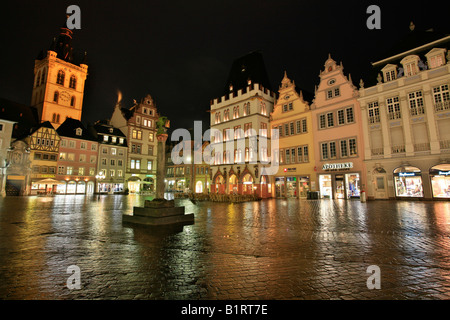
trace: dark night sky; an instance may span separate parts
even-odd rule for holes
[[[441,30],[448,34],[450,30],[448,1],[437,1],[432,3],[433,12],[413,1],[293,1],[289,0],[193,1],[58,1],[17,1],[2,5],[2,18],[0,22],[1,57],[0,80],[0,97],[26,104],[30,104],[33,79],[34,60],[41,49],[47,49],[63,24],[66,8],[73,3],[81,7],[81,30],[75,30],[73,45],[75,50],[88,52],[89,73],[86,84],[82,119],[85,123],[110,117],[117,98],[117,89],[123,93],[122,105],[131,107],[133,99],[139,100],[149,92],[155,100],[159,113],[169,117],[173,128],[181,127],[192,128],[194,120],[204,120],[204,131],[209,124],[209,101],[221,95],[233,60],[251,51],[261,50],[273,88],[278,88],[285,69],[299,87],[312,93],[319,80],[319,74],[329,53],[338,62],[343,61],[345,74],[351,73],[353,81],[356,86],[370,62],[392,46],[398,38],[409,32],[409,24],[412,20],[418,28]],[[381,9],[381,30],[367,30],[367,6],[377,4]]]

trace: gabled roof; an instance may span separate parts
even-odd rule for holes
[[[11,101],[6,99],[0,98],[0,119],[16,122],[13,130],[12,137],[18,139],[28,135],[31,129],[39,124],[39,118],[38,113],[36,108]]]
[[[75,119],[69,118],[68,118],[58,127],[57,132],[60,136],[84,140],[97,141],[96,137],[89,132],[84,126],[81,121]],[[78,127],[82,129],[81,135],[76,135]]]
[[[248,85],[248,80],[251,80],[252,83],[257,83],[261,85],[265,88],[272,91],[272,87],[269,80],[266,69],[263,57],[260,52],[255,51],[241,57],[235,60],[232,65],[224,90],[224,96],[232,92],[237,92],[238,90],[246,88]],[[230,85],[234,86],[231,92],[230,90]]]
[[[91,128],[99,143],[126,147],[128,146],[126,137],[121,130],[113,126],[102,123],[95,123]],[[124,141],[121,145],[120,140],[116,140],[114,144],[111,139],[106,142],[102,139],[104,135],[113,136],[119,137],[124,139]],[[112,128],[112,133],[111,131]]]
[[[121,130],[117,128],[110,125],[102,124],[98,124],[98,123],[93,126],[97,134],[104,134],[121,137],[126,137]],[[109,130],[112,129],[112,132]]]

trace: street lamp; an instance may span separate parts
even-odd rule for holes
[[[98,199],[100,199],[100,185],[99,187],[100,182],[99,181],[103,180],[105,177],[103,171],[100,171],[99,174],[98,174],[95,176],[97,180],[97,187],[98,195]]]

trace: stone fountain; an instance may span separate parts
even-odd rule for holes
[[[170,121],[165,117],[160,117],[156,124],[157,126],[157,165],[156,188],[156,197],[152,200],[145,200],[144,207],[133,207],[133,215],[125,214],[122,215],[124,223],[132,223],[157,226],[161,225],[182,224],[194,224],[194,214],[185,214],[185,206],[175,207],[174,200],[166,200],[164,197],[164,192],[165,186],[164,182],[165,174],[165,146],[168,135],[166,132],[170,125]]]

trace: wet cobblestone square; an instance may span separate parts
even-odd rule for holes
[[[388,201],[375,201],[367,202],[335,200],[290,200],[274,199],[234,204],[177,200],[175,204],[186,206],[186,213],[195,213],[195,224],[186,226],[182,229],[122,225],[122,213],[132,213],[133,206],[142,206],[147,196],[115,196],[94,197],[76,196],[37,197],[8,197],[0,199],[0,299],[188,299],[326,299],[450,299],[450,202]],[[367,268],[372,265],[379,266],[381,289],[370,290],[367,286]],[[73,264],[80,268],[81,289],[69,290],[66,283],[71,274],[67,273],[67,268]]]

